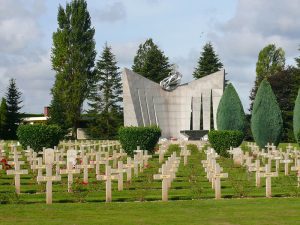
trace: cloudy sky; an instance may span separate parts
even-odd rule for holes
[[[287,64],[293,65],[295,57],[300,55],[298,50],[300,42],[300,23],[299,16],[300,0],[228,0],[224,1],[218,0],[206,1],[202,0],[87,0],[89,10],[96,33],[95,37],[97,53],[100,53],[106,41],[111,45],[120,67],[131,67],[138,45],[151,36],[169,58],[171,63],[176,63],[183,76],[183,81],[192,81],[192,73],[203,46],[208,40],[212,42],[228,74],[228,78],[237,89],[246,111],[249,103],[248,97],[255,78],[255,65],[259,51],[268,44],[273,43],[283,48],[286,52]],[[54,82],[54,74],[51,68],[50,58],[52,42],[52,33],[57,29],[57,9],[59,5],[65,6],[66,1],[54,0],[0,0],[0,97],[4,95],[10,78],[16,78],[18,86],[23,94],[23,111],[33,113],[41,113],[44,106],[48,105],[51,99],[50,90]]]

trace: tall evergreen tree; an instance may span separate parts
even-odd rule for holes
[[[7,125],[7,113],[8,115],[7,106],[6,99],[4,98],[2,98],[0,108],[0,138],[2,139],[6,139],[7,135],[7,130],[8,132]]]
[[[119,71],[115,57],[110,48],[106,43],[100,58],[97,62],[96,67],[96,71],[95,82],[91,92],[89,105],[91,109],[89,111],[89,115],[91,115],[94,120],[90,123],[88,131],[89,135],[95,138],[105,138],[111,139],[116,137],[118,129],[122,124],[122,113],[121,104],[122,100],[121,93],[122,95],[121,75]]]
[[[169,62],[168,57],[165,56],[163,51],[160,50],[156,44],[154,44],[153,40],[150,38],[151,39],[147,39],[145,43],[140,45],[136,55],[134,58],[134,63],[132,67],[133,71],[153,81],[158,83],[162,80],[168,76],[172,69],[172,66]]]
[[[196,79],[198,79],[208,75],[215,72],[219,71],[223,66],[223,65],[218,56],[215,52],[211,43],[209,42],[204,45],[204,46],[198,61],[197,67],[195,69],[193,73],[193,77]]]
[[[298,143],[300,142],[299,138],[300,132],[300,89],[299,89],[297,97],[295,101],[295,104],[293,114],[293,128],[294,136]]]
[[[300,56],[298,57],[296,57],[295,60],[298,68],[300,68]],[[300,47],[298,50],[300,51]]]
[[[273,143],[277,146],[279,144],[282,132],[283,123],[280,109],[275,96],[269,83],[265,78],[261,83],[258,89],[256,97],[254,102],[251,120],[251,128],[254,139],[257,144],[260,148],[264,148],[267,143]]]
[[[89,88],[93,80],[93,74],[94,62],[96,54],[94,36],[95,30],[91,26],[91,20],[90,15],[87,9],[87,4],[85,0],[73,0],[69,3],[66,3],[66,9],[59,5],[57,20],[58,18],[58,27],[57,31],[53,33],[53,44],[51,57],[53,70],[56,72],[56,79],[53,87],[51,91],[52,95],[51,116],[53,115],[52,122],[61,125],[61,121],[63,121],[65,127],[72,127],[73,137],[76,137],[76,129],[80,120],[83,102],[87,97],[89,92]],[[58,116],[56,116],[61,114],[62,118]]]
[[[7,111],[7,138],[10,139],[16,139],[16,132],[20,122],[21,115],[20,110],[23,107],[19,105],[22,103],[21,97],[21,93],[18,89],[16,85],[15,79],[10,79],[9,84],[6,95]]]
[[[218,130],[238,130],[244,133],[245,133],[245,124],[246,120],[244,110],[242,104],[238,95],[233,85],[229,84],[226,88],[223,94],[218,107],[217,114],[217,126]]]
[[[254,86],[252,89],[249,97],[251,102],[249,111],[250,110],[252,112],[253,104],[257,91],[260,84],[263,79],[268,78],[278,72],[283,70],[285,66],[285,53],[283,49],[281,48],[276,48],[275,44],[270,44],[265,47],[259,52],[258,59],[256,65],[256,78]]]
[[[297,98],[298,91],[300,84],[300,69],[289,66],[282,71],[276,73],[268,78],[270,84],[278,102],[280,109],[282,113],[283,123],[283,131],[281,140],[285,142],[295,142],[293,131],[293,112],[296,96]]]

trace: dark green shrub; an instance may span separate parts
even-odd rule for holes
[[[263,80],[260,85],[257,92],[254,103],[253,108],[251,122],[251,128],[254,139],[257,144],[260,148],[264,148],[267,143],[273,143],[277,146],[279,143],[281,138],[283,123],[281,112],[275,96],[269,83],[267,80]]]
[[[63,132],[61,128],[59,126],[55,125],[48,125],[39,124],[35,125],[20,125],[17,131],[18,140],[25,149],[28,145],[29,146],[36,151],[40,151],[44,147],[49,148],[53,148],[53,147],[58,145],[59,141],[59,140],[63,138]]]
[[[295,101],[294,111],[293,116],[293,129],[295,138],[299,144],[299,140],[300,124],[300,89],[299,89],[297,97]]]
[[[228,157],[229,155],[227,151],[228,150],[232,147],[238,147],[242,142],[244,137],[244,133],[240,131],[226,130],[213,130],[208,133],[208,138],[212,148],[214,148],[218,154],[222,155],[220,156]]]
[[[242,104],[238,95],[235,89],[232,84],[228,84],[223,94],[218,107],[217,114],[217,126],[218,130],[238,130],[244,133],[245,133],[245,124],[246,120],[244,110]]]
[[[136,127],[130,126],[132,127],[121,127],[119,130],[118,134],[120,142],[123,148],[127,154],[132,155],[133,155],[133,151],[137,149],[137,146],[140,146],[142,150],[148,150],[149,153],[153,153],[155,145],[157,144],[160,136],[161,136],[161,132],[160,128],[155,126],[143,127]]]

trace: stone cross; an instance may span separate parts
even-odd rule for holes
[[[256,172],[256,187],[260,187],[261,183],[261,172],[265,171],[265,167],[260,167],[260,160],[258,159],[256,159],[255,163],[255,167],[249,167],[249,171],[254,172]]]
[[[101,153],[97,152],[99,153],[96,153],[96,159],[94,161],[90,161],[90,162],[91,165],[95,165],[95,171],[96,175],[99,175],[100,173],[100,166],[101,164],[108,165],[108,162],[110,161],[101,158]]]
[[[160,147],[159,145],[159,150],[154,154],[158,154],[159,156],[159,163],[162,163],[164,159],[164,155],[166,151],[164,147],[161,145]]]
[[[84,156],[82,160],[82,164],[80,165],[76,165],[76,168],[79,169],[83,169],[84,175],[84,177],[83,182],[87,184],[88,182],[88,169],[93,168],[94,168],[94,165],[89,165],[88,162],[87,156]]]
[[[217,162],[215,165],[215,169],[213,177],[214,177],[215,196],[215,199],[220,199],[221,197],[221,178],[228,178],[228,173],[221,173],[220,165]]]
[[[111,167],[107,165],[106,168],[106,170],[105,175],[97,175],[96,178],[98,180],[105,180],[106,182],[106,202],[111,202],[112,200],[111,183],[112,180],[116,180],[120,177],[117,175],[112,175],[111,172]]]
[[[291,171],[296,171],[297,173],[297,186],[300,187],[300,160],[296,160],[299,162],[297,162],[297,166],[291,167]]]
[[[66,163],[63,159],[61,162],[60,158],[60,154],[58,153],[56,153],[55,156],[54,164],[55,166],[56,175],[57,177],[60,173],[60,165],[65,165]]]
[[[144,164],[143,155],[144,151],[140,149],[140,146],[137,146],[137,150],[135,150],[133,151],[137,154],[135,154],[135,158],[137,161],[140,167],[140,172],[143,172]]]
[[[130,182],[132,178],[132,168],[134,168],[134,165],[131,160],[131,157],[127,157],[127,162],[124,166],[125,170],[126,168],[126,173],[127,181],[128,181]]]
[[[289,153],[284,153],[284,160],[280,160],[280,162],[285,164],[284,171],[285,169],[285,175],[287,176],[289,173],[289,165],[288,164],[293,162],[293,161],[289,159]]]
[[[148,159],[153,157],[151,156],[153,155],[148,155],[148,150],[145,150],[143,156],[143,160],[144,160],[143,164],[144,166],[148,166]]]
[[[191,151],[186,149],[182,149],[180,153],[180,156],[183,156],[184,160],[184,166],[187,165],[187,157],[191,155]]]
[[[59,181],[61,180],[61,176],[52,176],[52,168],[54,160],[54,150],[52,149],[45,149],[44,153],[45,157],[46,171],[46,176],[37,176],[37,181],[40,182],[47,182],[46,185],[46,204],[52,204],[52,182],[55,181]]]
[[[271,151],[275,148],[273,147],[276,147],[273,143],[269,144],[271,143],[267,143],[267,145],[265,146],[267,150],[267,151]]]
[[[162,180],[162,201],[168,201],[168,181],[171,177],[171,176],[167,171],[165,163],[163,166],[162,164],[161,174],[154,174],[153,177],[154,180]]]
[[[75,169],[73,168],[73,164],[70,160],[67,165],[67,169],[62,169],[60,170],[60,174],[68,174],[68,192],[72,192],[73,175],[74,174],[78,174],[80,173],[80,169]]]
[[[138,170],[139,162],[137,158],[137,155],[134,155],[134,163],[133,161],[134,169],[134,176],[138,177],[138,172],[139,174]]]
[[[279,172],[280,161],[282,158],[279,152],[277,151],[274,156],[273,159],[275,160],[275,164],[276,172]]]
[[[265,167],[265,172],[261,173],[260,175],[261,177],[265,177],[266,179],[266,197],[271,198],[272,195],[271,190],[271,177],[276,177],[278,176],[278,172],[271,172],[270,168],[267,164]]]
[[[127,172],[127,170],[123,167],[123,163],[122,161],[118,161],[118,168],[116,169],[112,169],[111,172],[115,174],[118,174],[118,191],[122,191],[123,189],[123,173]]]
[[[292,147],[291,143],[288,143],[288,146],[286,147],[286,151],[289,152],[293,149],[293,145]]]
[[[46,165],[43,165],[42,162],[43,161],[41,157],[39,157],[37,158],[38,164],[36,165],[32,165],[31,168],[33,170],[38,170],[38,175],[36,176],[42,176],[42,173],[43,169],[46,169]],[[40,182],[37,183],[40,184]]]
[[[67,151],[67,162],[69,165],[69,162],[73,164],[72,165],[74,168],[77,162],[77,151],[73,149],[71,149]]]
[[[28,174],[28,170],[21,170],[20,167],[20,162],[18,160],[18,155],[16,154],[14,154],[14,170],[8,170],[6,171],[7,175],[14,175],[15,185],[17,195],[18,194],[20,194],[20,175]]]

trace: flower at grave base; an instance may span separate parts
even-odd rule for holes
[[[83,186],[84,185],[88,185],[88,182],[86,182],[82,181]]]

